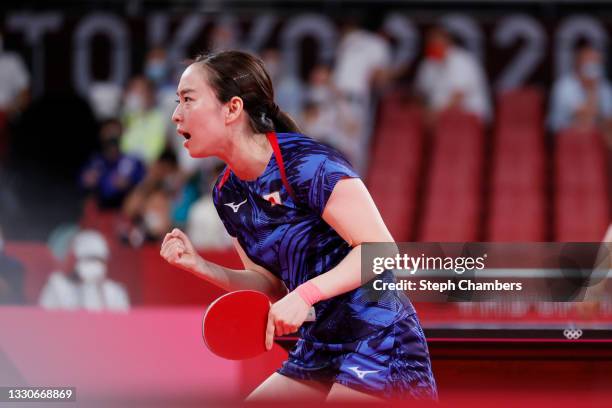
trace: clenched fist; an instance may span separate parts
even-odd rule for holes
[[[179,229],[175,228],[170,233],[166,234],[161,246],[160,255],[170,264],[191,272],[196,272],[197,270],[199,256],[197,253],[188,237]]]

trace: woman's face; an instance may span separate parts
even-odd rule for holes
[[[219,102],[213,90],[206,80],[206,74],[202,67],[192,63],[182,74],[177,90],[178,104],[173,114],[172,119],[177,126],[177,132],[185,138],[184,146],[192,157],[206,157],[219,154],[226,131],[225,121],[227,108]]]

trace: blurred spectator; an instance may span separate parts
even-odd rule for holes
[[[130,222],[130,226],[124,234],[124,238],[128,240],[133,246],[139,246],[145,241],[156,241],[161,239],[170,228],[173,223],[171,218],[173,201],[182,190],[184,183],[183,175],[178,168],[176,158],[168,149],[156,162],[151,165],[144,180],[134,190],[127,198],[123,207],[123,213]]]
[[[236,33],[237,23],[234,17],[230,15],[223,15],[217,19],[211,31],[209,41],[209,48],[211,52],[215,52],[224,51],[237,48],[237,31]]]
[[[485,122],[490,121],[492,109],[486,77],[483,69],[477,59],[467,51],[455,45],[449,33],[441,27],[434,27],[428,33],[425,48],[425,58],[417,70],[415,85],[417,93],[421,95],[432,114],[449,109],[460,109],[473,114]]]
[[[550,130],[555,133],[565,128],[574,127],[578,129],[587,130],[595,126],[604,125],[612,119],[612,86],[605,76],[605,70],[602,56],[600,52],[590,44],[586,43],[580,45],[576,52],[574,69],[567,74],[557,79],[553,86],[550,103],[549,122]]]
[[[100,122],[119,117],[121,104],[122,88],[118,85],[108,82],[96,82],[89,87],[88,100],[96,119]]]
[[[86,191],[94,195],[100,209],[116,209],[121,207],[125,197],[144,177],[145,169],[143,165],[137,158],[121,153],[119,147],[121,139],[122,129],[121,123],[116,120],[110,120],[101,125],[100,134],[101,152],[93,156],[83,169],[80,175],[80,185]]]
[[[4,253],[4,239],[2,230],[0,228],[0,305],[13,304],[21,304],[25,303],[23,286],[24,280],[24,269],[20,262]]]
[[[280,53],[277,48],[266,48],[261,53],[261,58],[273,84],[275,92],[275,100],[280,109],[296,119],[301,113],[304,101],[304,87],[299,78],[287,75],[283,70]]]
[[[314,67],[310,74],[304,107],[302,112],[300,124],[305,134],[340,150],[352,163],[359,160],[359,145],[360,139],[359,130],[359,120],[352,116],[353,112],[349,104],[334,87],[331,78],[331,67],[321,64]]]
[[[351,117],[355,119],[356,148],[352,163],[358,170],[363,171],[367,157],[367,149],[372,116],[371,92],[374,84],[382,85],[391,68],[391,46],[385,37],[379,34],[360,27],[356,17],[349,17],[342,24],[342,34],[337,51],[335,68],[333,74],[333,83],[347,105]]]
[[[69,253],[70,255],[72,242],[74,238],[80,230],[79,226],[75,223],[63,223],[54,228],[47,240],[47,246],[58,263],[66,263]]]
[[[194,174],[201,166],[201,160],[192,158],[183,146],[184,137],[177,137],[176,126],[171,119],[173,113],[176,107],[176,99],[177,81],[173,78],[172,65],[168,58],[166,49],[159,47],[154,47],[148,53],[146,57],[144,72],[146,77],[153,85],[155,89],[155,98],[157,107],[161,113],[164,124],[164,129],[166,140],[166,145],[170,146],[176,155],[180,169],[186,174]]]
[[[347,18],[342,25],[342,36],[339,43],[336,58],[336,64],[333,76],[334,85],[345,97],[352,101],[368,106],[372,85],[379,82],[391,68],[391,46],[385,37],[379,34],[360,27],[356,18]]]
[[[208,178],[205,189],[207,193],[202,195],[191,207],[188,214],[186,231],[195,246],[198,250],[217,250],[227,248],[232,246],[232,241],[217,213],[216,209],[213,203],[211,191],[218,176],[226,165],[224,163],[216,166],[213,172],[213,176]]]
[[[193,175],[185,175],[183,172],[179,173],[179,180],[181,184],[176,187],[181,188],[175,192],[172,208],[171,215],[172,225],[182,228],[186,225],[188,216],[192,205],[202,196],[203,188],[207,191],[209,187],[202,182],[212,176],[216,177],[218,175],[214,171],[214,164],[211,171],[204,168],[199,168]]]
[[[6,114],[10,115],[23,109],[29,100],[30,75],[22,59],[18,54],[4,50],[3,38],[0,32],[0,110]]]
[[[165,87],[174,85],[170,77],[170,68],[167,59],[167,51],[162,47],[153,47],[148,53],[146,57],[144,71],[146,77],[153,85],[156,89],[158,91]]]
[[[9,137],[9,120],[24,109],[29,101],[30,75],[22,59],[18,54],[4,50],[3,38],[0,32],[0,161],[6,156],[10,144]]]
[[[48,281],[42,291],[40,299],[40,306],[51,309],[84,309],[93,311],[108,310],[120,311],[129,309],[129,300],[126,290],[119,284],[106,278],[109,253],[107,242],[99,232],[92,230],[82,230],[75,236],[72,245],[72,253],[74,257],[74,269],[68,276],[61,272],[56,271],[51,274]]]
[[[135,156],[148,164],[154,162],[160,155],[166,146],[166,119],[161,110],[156,107],[156,98],[154,85],[147,79],[143,77],[135,77],[130,82],[126,91],[123,108],[124,112],[123,120],[124,130],[120,146],[122,152]]]

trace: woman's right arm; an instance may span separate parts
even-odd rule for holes
[[[197,253],[188,237],[181,231],[175,228],[172,232],[166,234],[161,247],[160,255],[172,265],[188,271],[228,291],[245,290],[256,290],[267,294],[273,302],[285,296],[287,290],[282,281],[274,276],[271,272],[251,261],[235,238],[233,242],[245,268],[244,270],[238,270],[227,268],[205,260]]]

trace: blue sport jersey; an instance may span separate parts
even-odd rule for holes
[[[282,280],[290,291],[305,282],[334,268],[351,250],[349,244],[322,219],[322,214],[336,183],[342,179],[359,177],[345,158],[336,150],[300,134],[286,133],[268,133],[268,138],[275,152],[262,175],[253,181],[244,181],[235,176],[228,167],[221,173],[213,191],[214,204],[229,234],[236,238],[250,259]],[[354,290],[315,304],[316,321],[304,323],[300,329],[300,339],[279,372],[292,378],[337,382],[359,390],[389,398],[436,398],[436,390],[425,339],[413,307],[402,291],[373,291],[370,286],[365,285]],[[389,271],[381,275],[385,281],[393,281],[393,274]]]

